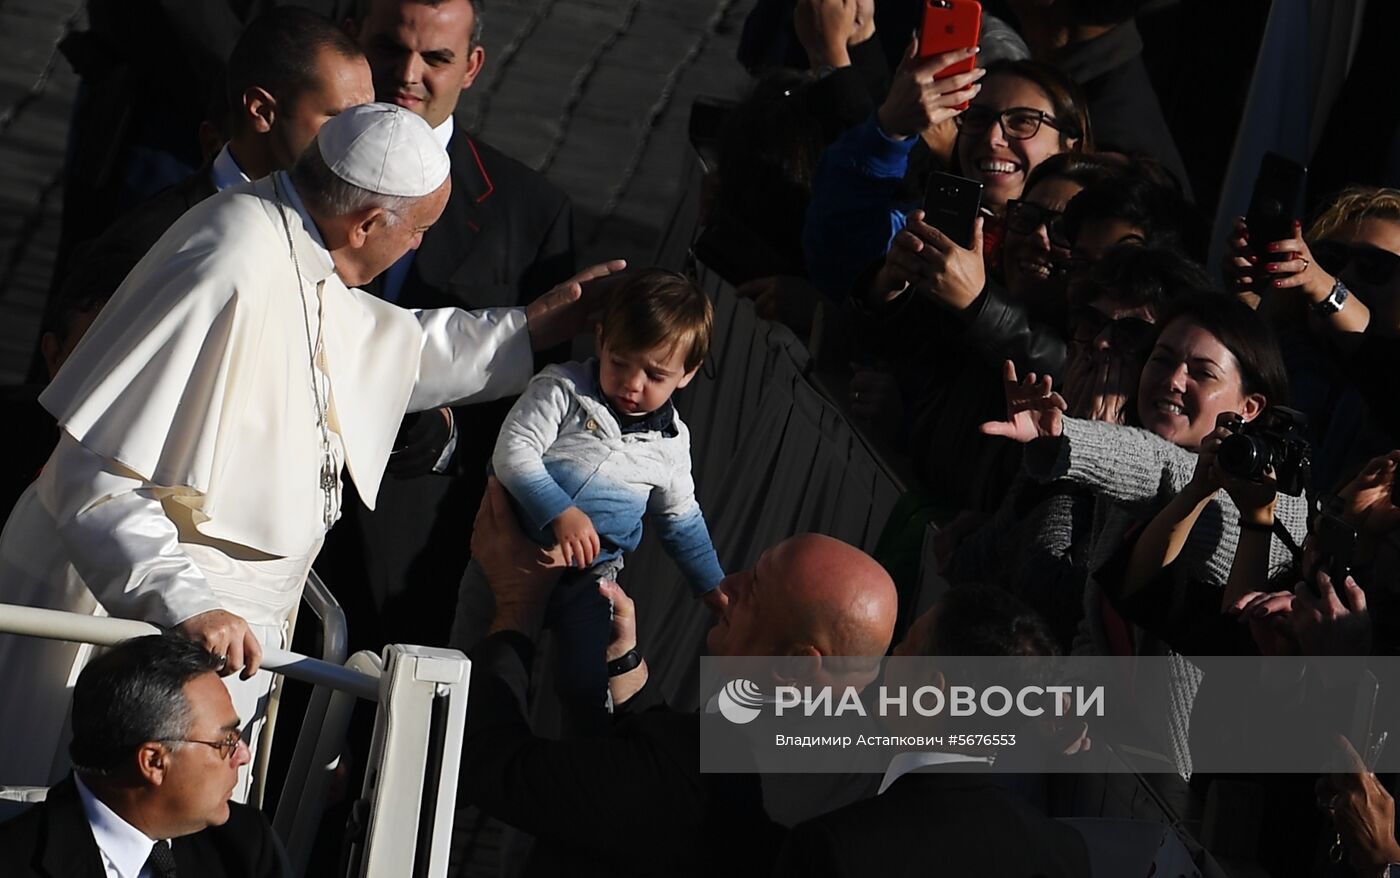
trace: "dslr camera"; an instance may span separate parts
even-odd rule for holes
[[[1311,448],[1305,436],[1307,417],[1299,411],[1281,406],[1267,408],[1257,419],[1247,423],[1237,419],[1231,425],[1232,433],[1221,442],[1216,459],[1222,470],[1231,475],[1253,481],[1262,481],[1268,468],[1272,467],[1279,491],[1295,496],[1301,495],[1310,482]]]

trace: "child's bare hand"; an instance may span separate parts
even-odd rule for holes
[[[717,587],[701,595],[700,598],[712,612],[716,617],[723,618],[728,601],[727,596],[723,593],[722,589]]]
[[[581,569],[591,566],[601,550],[600,539],[588,515],[577,507],[569,507],[554,520],[552,528],[563,555],[564,565]]]

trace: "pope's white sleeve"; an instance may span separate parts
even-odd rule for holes
[[[518,393],[526,386],[534,371],[533,355],[524,308],[500,308],[469,312],[454,308],[416,311],[422,333],[422,346],[417,378],[408,405],[408,411],[419,411],[440,406],[482,402]]]
[[[81,579],[110,615],[147,621],[171,627],[203,612],[222,608],[203,574],[179,545],[177,526],[164,513],[153,486],[85,448],[64,431],[41,479],[38,498],[55,520],[59,538]]]

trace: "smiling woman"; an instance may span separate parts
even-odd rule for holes
[[[981,90],[964,113],[957,117],[958,136],[955,149],[958,165],[965,176],[983,183],[983,204],[1000,215],[1009,200],[1021,197],[1030,174],[1048,157],[1065,152],[1091,152],[1094,146],[1085,100],[1076,84],[1057,69],[1038,62],[1022,60],[990,65]]]
[[[1197,467],[1196,449],[1216,425],[1218,414],[1231,412],[1251,421],[1269,406],[1288,403],[1288,386],[1278,345],[1263,319],[1238,299],[1213,291],[1183,295],[1160,319],[1161,330],[1139,382],[1135,410],[1145,429],[1064,416],[1065,401],[1050,391],[1049,380],[1018,382],[1013,368],[1007,364],[1008,420],[983,425],[983,431],[1027,443],[1023,467],[1030,479],[1092,493],[1096,498],[1084,569],[1096,572],[1116,551],[1136,524],[1150,519],[1189,483]],[[1203,516],[1211,524],[1183,550],[1178,566],[1187,575],[1216,589],[1224,589],[1240,535],[1240,512],[1231,497],[1223,493],[1211,499]],[[1105,628],[1101,594],[1092,575],[1084,592],[1084,615],[1095,652],[1113,651]],[[1298,540],[1305,529],[1306,505],[1302,498],[1280,494],[1275,517]],[[1279,570],[1291,560],[1282,542],[1273,539],[1266,556],[1269,570]]]
[[[1138,389],[1137,412],[1143,426],[1164,439],[1193,451],[1215,427],[1218,415],[1232,411],[1248,422],[1258,416],[1266,405],[1288,404],[1288,381],[1276,342],[1262,320],[1244,304],[1232,298],[1211,294],[1190,297],[1171,311],[1164,320],[1163,329],[1142,372]]]
[[[1067,233],[1064,213],[1067,206],[1081,191],[1113,176],[1117,167],[1092,155],[1063,153],[1046,159],[1029,176],[1022,197],[1007,201],[1005,237],[1000,259],[1003,278],[1007,291],[1018,300],[1033,308],[1039,303],[1063,305],[1062,301],[1070,258],[1070,241]]]

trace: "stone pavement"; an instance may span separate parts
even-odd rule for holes
[[[57,43],[81,13],[82,0],[0,0],[0,384],[22,381],[34,347],[57,244],[62,199],[60,177],[70,111],[78,79],[56,49]]]
[[[644,264],[652,254],[680,185],[690,101],[698,94],[737,96],[748,79],[734,59],[738,31],[754,0],[489,0],[485,7],[486,70],[458,107],[458,121],[497,147],[545,173],[574,199],[578,250],[583,261],[620,256]],[[33,351],[58,237],[64,145],[77,79],[55,46],[69,28],[83,28],[82,0],[0,0],[0,384],[21,381]]]

